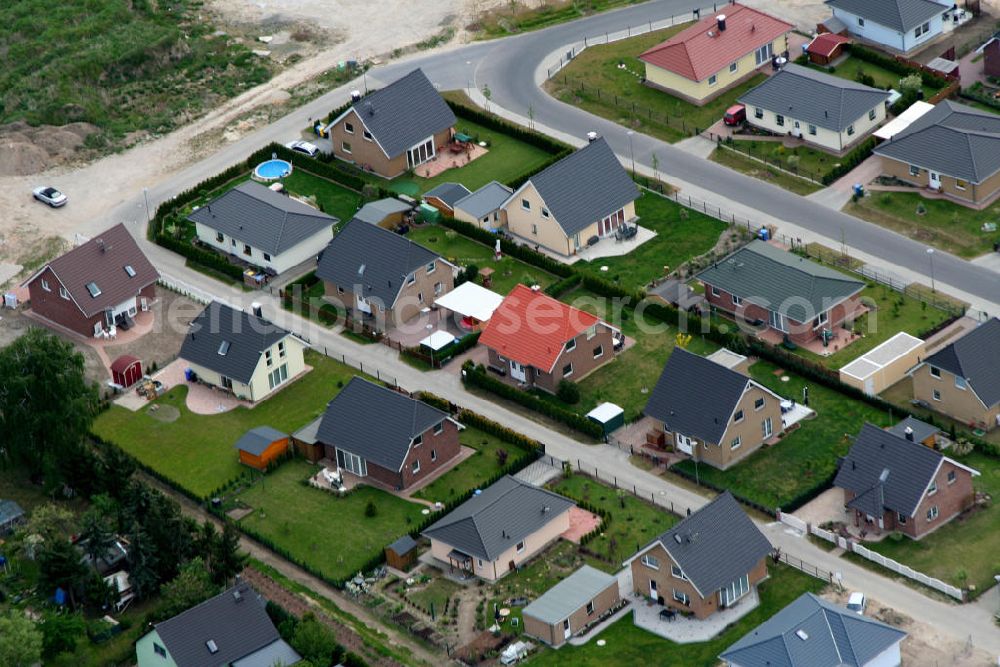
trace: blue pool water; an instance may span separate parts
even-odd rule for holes
[[[279,159],[272,159],[259,164],[256,168],[254,172],[258,179],[272,181],[287,176],[292,173],[292,166],[289,162]]]

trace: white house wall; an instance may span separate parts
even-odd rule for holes
[[[896,30],[874,22],[866,18],[863,26],[858,23],[859,16],[841,9],[833,8],[833,14],[844,22],[851,34],[868,41],[883,45],[901,52],[907,52],[931,40],[942,33],[943,27],[943,14],[949,8],[942,5],[942,12],[929,20],[930,28],[928,32],[917,37],[913,28],[904,34]]]
[[[814,144],[829,150],[838,152],[850,147],[863,139],[885,121],[886,115],[885,106],[882,102],[875,107],[875,121],[869,119],[869,110],[853,123],[855,131],[854,135],[848,135],[846,128],[841,132],[819,127],[815,136],[809,134],[807,122],[801,120],[798,130],[801,134],[801,138],[808,143]],[[750,106],[747,110],[747,120],[751,125],[780,135],[796,131],[795,124],[798,120],[784,113],[784,126],[779,126],[776,121],[777,112],[767,109],[763,109],[763,118],[756,118],[756,107]]]
[[[200,242],[217,249],[225,253],[234,255],[244,261],[259,267],[271,270],[279,274],[317,256],[326,246],[333,237],[333,225],[324,228],[312,236],[300,242],[293,247],[277,255],[272,255],[270,260],[264,260],[264,251],[251,245],[251,255],[246,255],[243,251],[245,242],[236,238],[236,246],[232,245],[232,237],[224,234],[221,242],[217,240],[217,231],[199,222],[196,226],[196,233]]]

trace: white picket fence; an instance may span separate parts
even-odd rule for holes
[[[181,280],[169,275],[161,273],[158,282],[161,285],[171,290],[202,304],[207,304],[214,300],[222,300],[206,291],[197,287],[191,285]]]
[[[858,544],[851,542],[853,552],[888,569],[952,597],[960,601],[964,601],[964,595],[961,589],[917,571]]]

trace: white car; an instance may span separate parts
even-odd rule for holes
[[[33,189],[33,197],[37,200],[46,204],[53,208],[63,207],[68,201],[67,196],[55,188],[50,186],[41,186]]]
[[[286,148],[287,148],[293,151],[301,153],[310,157],[315,157],[319,152],[319,148],[314,144],[301,140],[295,140],[286,144]]]
[[[860,592],[852,592],[847,605],[847,609],[860,615],[864,615],[867,603],[864,593]]]

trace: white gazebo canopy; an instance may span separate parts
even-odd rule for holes
[[[464,317],[469,317],[481,322],[488,321],[502,302],[504,297],[499,294],[472,282],[466,282],[435,300],[435,305],[456,313]]]
[[[438,351],[450,344],[455,340],[455,336],[445,331],[440,330],[436,330],[427,337],[421,340],[420,344],[429,348],[434,351]]]
[[[927,102],[918,100],[909,107],[898,116],[875,132],[874,135],[881,139],[888,140],[904,130],[929,111],[935,107]]]

